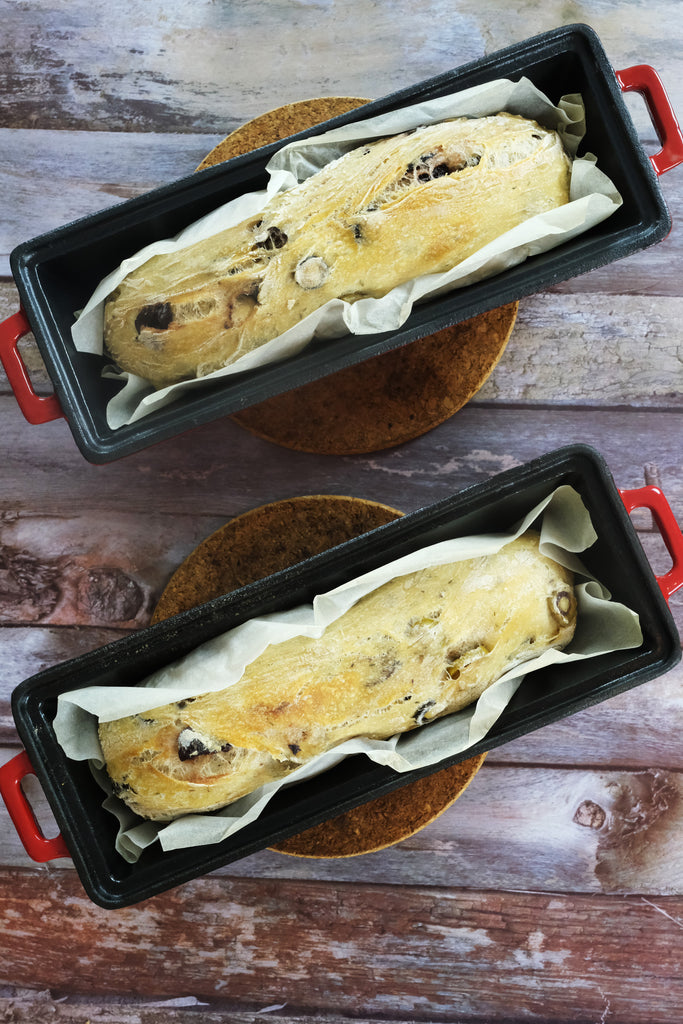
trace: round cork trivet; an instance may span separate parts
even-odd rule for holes
[[[406,345],[264,401],[232,415],[230,419],[256,436],[287,448],[320,454],[349,455],[377,451],[402,444],[426,433],[454,415],[478,392],[503,354],[517,317],[518,303],[513,302]],[[350,97],[330,97],[302,101],[277,108],[246,123],[221,141],[203,160],[199,170],[283,138],[362,105],[369,101]]]
[[[234,518],[203,540],[178,567],[165,587],[152,616],[152,622],[166,618],[286,568],[401,516],[400,512],[386,505],[351,497],[311,495],[285,499],[261,506]]]
[[[254,581],[400,517],[402,513],[386,505],[346,496],[311,495],[282,500],[262,506],[235,518],[206,538],[178,567],[161,595],[151,621],[157,622]],[[326,858],[347,857],[377,850],[395,844],[418,831],[437,817],[461,795],[480,767],[486,755],[479,755],[423,778],[274,845],[272,849],[297,856]]]
[[[276,142],[364,105],[369,100],[355,97],[320,97],[290,103],[271,110],[252,119],[239,127],[214,147],[198,166],[199,170]]]

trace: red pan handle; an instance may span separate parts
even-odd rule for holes
[[[651,485],[631,490],[621,490],[620,494],[629,514],[636,508],[645,508],[650,510],[673,562],[671,569],[664,576],[657,576],[657,581],[667,602],[674,593],[683,586],[683,534],[663,493],[659,488]]]
[[[26,775],[35,773],[26,751],[22,751],[0,768],[0,792],[26,851],[33,860],[40,863],[62,857],[71,857],[61,833],[53,838],[47,838],[43,835],[24,792],[21,787],[21,782]]]
[[[22,308],[0,324],[0,359],[21,410],[28,422],[32,424],[44,423],[63,416],[63,411],[56,395],[44,396],[37,395],[33,388],[25,365],[18,350],[18,342],[23,336],[31,331],[31,327]]]
[[[637,65],[614,73],[623,92],[636,91],[643,95],[662,146],[661,150],[649,158],[658,176],[683,163],[683,135],[667,94],[657,72],[650,65]]]

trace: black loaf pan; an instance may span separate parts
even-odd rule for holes
[[[683,161],[683,138],[655,70],[644,64],[615,74],[592,28],[574,24],[543,34],[401,91],[299,134],[299,138],[339,125],[500,78],[527,77],[556,103],[563,94],[581,92],[586,105],[588,130],[583,151],[593,152],[624,198],[623,208],[589,233],[491,279],[419,305],[399,331],[314,343],[296,356],[193,392],[137,423],[111,431],[106,422],[106,403],[118,385],[100,379],[103,358],[75,351],[70,334],[74,311],[82,308],[99,281],[129,255],[155,239],[173,235],[220,204],[266,184],[265,166],[280,142],[207,169],[22,244],[10,256],[22,308],[0,326],[0,356],[26,418],[35,424],[64,415],[85,458],[95,463],[108,462],[341,369],[630,254],[662,239],[670,230],[670,218],[659,187],[658,175]],[[664,148],[655,157],[645,155],[621,92],[630,89],[643,94]],[[18,337],[32,329],[54,387],[54,395],[38,397],[33,390],[17,348]]]
[[[588,446],[562,448],[417,511],[283,571],[82,656],[43,671],[20,684],[13,694],[13,715],[25,750],[0,769],[0,789],[27,850],[36,860],[71,855],[89,897],[104,908],[130,905],[250,854],[350,808],[626,690],[669,670],[681,657],[680,640],[666,600],[683,582],[683,537],[661,492],[651,487],[620,493],[600,455]],[[639,613],[644,636],[642,647],[541,670],[529,676],[486,739],[456,757],[424,770],[398,774],[358,754],[318,777],[280,791],[257,821],[217,845],[164,853],[156,843],[133,866],[114,851],[115,820],[102,806],[103,794],[85,764],[69,760],[58,745],[52,727],[58,694],[84,685],[130,685],[212,637],[256,615],[311,600],[314,595],[424,545],[452,537],[510,528],[555,487],[566,482],[576,488],[588,509],[599,538],[582,559],[617,599]],[[667,576],[655,577],[637,537],[626,508],[650,507],[674,562]],[[26,798],[19,795],[20,778],[31,771],[38,776],[62,834],[54,840],[43,838]]]

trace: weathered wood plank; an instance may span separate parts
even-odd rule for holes
[[[330,10],[303,5],[283,17],[280,8],[265,9],[252,1],[229,8],[203,0],[179,21],[158,4],[130,0],[120,6],[114,22],[111,9],[99,0],[94,5],[51,3],[37,26],[30,13],[11,9],[6,38],[6,83],[12,87],[11,109],[4,111],[4,123],[11,128],[20,126],[130,130],[216,131],[228,121],[239,123],[269,106],[322,94],[348,94],[362,85],[361,95],[378,95],[451,66],[452,57],[441,36],[429,40],[423,31],[420,52],[405,44],[417,15],[405,5],[400,19],[381,8],[369,10],[354,3],[341,5],[333,20]],[[464,39],[460,34],[455,61],[481,50],[474,25]],[[368,35],[384,44],[369,50],[358,45],[357,24],[362,17]],[[40,101],[47,87],[54,99],[48,110]],[[443,14],[443,0],[431,3],[433,17]],[[406,50],[411,51],[410,70],[405,67]]]
[[[159,516],[152,512],[143,517],[126,515],[70,516],[17,516],[10,512],[0,516],[0,624],[84,625],[134,628],[147,624],[154,606],[173,571],[193,548],[225,520],[217,519]]]
[[[476,397],[476,402],[503,401],[507,403],[601,406],[617,406],[675,408],[683,405],[683,335],[679,327],[683,301],[680,297],[546,293],[530,297],[521,302],[515,327],[502,358]]]
[[[12,199],[4,206],[0,230],[0,274],[9,275],[9,253],[20,243],[77,219],[109,208],[123,201],[193,172],[204,157],[226,135],[176,135],[165,133],[129,133],[74,131],[40,131],[27,129],[0,129],[0,195]]]
[[[130,629],[146,625],[160,594],[177,567],[199,543],[225,522],[227,517],[214,517],[164,514],[134,515],[121,511],[110,514],[60,516],[0,511],[0,625],[15,626],[33,625],[102,626]],[[658,534],[641,531],[640,536],[655,572],[663,575],[671,561]],[[671,605],[677,613],[681,596],[674,595]]]
[[[499,752],[494,750],[461,798],[419,833],[390,848],[358,858],[322,859],[296,858],[265,850],[219,870],[218,875],[231,877],[272,878],[411,886],[418,877],[425,886],[550,892],[683,895],[683,853],[679,847],[683,821],[683,773],[653,766],[639,771],[507,766],[496,761]],[[0,864],[4,867],[27,867],[30,862],[11,823],[0,830]],[[59,829],[37,780],[29,778],[28,799],[45,835],[54,837]],[[50,865],[49,871],[73,869],[69,859],[58,859]],[[11,760],[14,748],[1,749],[1,763]],[[4,807],[0,807],[0,823],[7,815]]]
[[[335,1014],[289,1015],[286,1004],[278,1003],[267,1006],[255,1006],[253,1010],[241,1010],[214,1000],[210,1004],[193,996],[179,996],[173,999],[144,1001],[125,997],[107,997],[99,1001],[92,1001],[86,997],[53,996],[48,990],[41,991],[13,988],[0,993],[0,1018],[12,1024],[34,1024],[48,1020],[54,1024],[127,1024],[196,1024],[199,1013],[203,1024],[223,1024],[228,1018],[232,1024],[255,1024],[264,1015],[268,1024],[346,1024],[348,1018]],[[388,1024],[410,1024],[404,1020],[393,1020]],[[377,1023],[387,1024],[386,1018],[379,1018]]]
[[[87,901],[73,875],[64,872],[37,878],[33,872],[6,871],[0,881],[0,917],[9,954],[0,968],[0,981],[20,987],[48,988],[94,999],[125,993],[154,1000],[189,994],[203,1002],[219,998],[239,1008],[285,1004],[293,1014],[346,1014],[417,1020],[552,1020],[593,1021],[609,1013],[628,1023],[673,1020],[683,1001],[680,960],[681,899],[573,897],[552,894],[461,892],[451,889],[399,888],[365,885],[334,887],[317,883],[265,882],[214,877],[195,882],[135,908],[102,912]],[[45,943],[46,919],[61,942]]]
[[[406,0],[398,0],[390,7],[349,0],[336,6],[300,4],[283,15],[281,7],[250,0],[234,6],[199,0],[181,14],[156,1],[126,0],[113,8],[102,0],[43,0],[39,7],[3,1],[2,125],[44,127],[129,130],[218,131],[229,117],[241,121],[270,106],[320,94],[379,96],[470,61],[530,36],[577,19],[578,14],[554,0],[539,9],[530,3],[503,9],[493,0],[453,8],[446,0],[429,0],[418,9]],[[646,10],[633,10],[627,19],[615,18],[611,0],[594,0],[579,14],[596,28],[614,68],[655,61],[679,110],[683,99],[675,34],[670,31],[678,12],[674,0],[655,0]],[[359,45],[359,24],[363,39],[373,45]]]
[[[623,694],[613,696],[600,704],[512,741],[489,755],[498,762],[526,764],[547,764],[624,766],[646,768],[664,765],[678,771],[683,768],[683,755],[677,723],[680,717],[683,670],[680,665],[666,674]]]
[[[50,627],[29,629],[2,627],[0,631],[0,645],[2,649],[2,675],[0,679],[0,743],[16,744],[18,740],[10,705],[12,692],[20,683],[46,668],[78,656],[112,641],[122,635],[123,630],[112,628],[63,628]]]
[[[0,129],[0,196],[8,196],[0,226],[0,276],[9,276],[9,253],[19,244],[45,232],[104,209],[193,172],[202,159],[237,124],[227,124],[216,134],[173,134],[157,131],[134,133],[16,129]],[[582,295],[593,292],[680,295],[679,279],[671,263],[680,260],[683,243],[681,232],[674,229],[665,240],[618,262],[561,283],[557,289]],[[661,180],[662,192],[675,224],[679,223],[683,205],[680,177],[674,172]]]
[[[264,851],[220,870],[219,875],[311,879],[338,883],[364,881],[387,885],[412,885],[418,877],[424,886],[567,893],[681,895],[683,890],[683,862],[679,849],[683,817],[679,808],[681,775],[653,768],[639,772],[623,772],[512,768],[494,763],[495,751],[457,802],[419,833],[388,849],[357,858],[311,862]]]
[[[430,0],[430,16],[402,1],[388,12],[379,7],[370,13],[355,0],[336,9],[334,22],[316,7],[302,6],[282,24],[278,8],[254,11],[254,0],[240,6],[230,15],[208,0],[196,6],[200,16],[176,31],[172,16],[150,17],[152,6],[133,0],[117,7],[115,33],[103,29],[112,15],[105,3],[65,5],[63,1],[43,5],[40,20],[20,5],[4,3],[5,46],[0,91],[7,96],[0,117],[0,192],[11,196],[0,231],[0,273],[8,273],[7,255],[14,245],[41,232],[190,172],[217,140],[248,119],[285,102],[317,95],[380,95],[445,70],[566,20],[565,11],[549,11],[541,28],[537,13],[520,8],[509,25],[494,2],[483,3],[464,16],[445,8],[444,0]],[[671,1],[660,0],[637,42],[651,54],[635,52],[633,38],[611,17],[608,0],[592,3],[592,20],[616,68],[655,59],[676,111],[683,105],[675,46],[651,27],[671,17]],[[664,243],[611,269],[595,272],[561,287],[574,291],[676,292],[670,260],[680,253],[680,236],[675,231]],[[641,96],[625,97],[646,152],[658,149],[653,127]],[[663,193],[677,222],[681,202],[680,179],[670,175],[661,180]],[[297,67],[297,75],[283,74],[282,53],[296,54],[305,38],[306,58],[286,62]],[[358,48],[355,28],[359,15],[377,45]],[[353,49],[352,59],[325,61],[325,53]],[[410,28],[417,19],[421,46],[414,47]],[[261,56],[257,82],[252,67],[254,51]],[[45,89],[49,89],[52,103],[44,105]],[[424,29],[429,24],[440,26],[436,34]]]
[[[681,408],[683,401],[683,296],[566,294],[548,291],[522,300],[511,338],[501,359],[473,401],[536,405],[628,405],[639,408]],[[53,388],[31,334],[22,340],[20,349],[36,392],[48,395]],[[0,281],[0,320],[10,316],[20,306],[15,284]],[[0,392],[9,388],[6,377],[0,366]]]
[[[406,511],[427,505],[467,486],[575,440],[590,443],[603,453],[620,488],[640,487],[648,475],[661,484],[680,523],[683,519],[683,467],[679,457],[683,447],[683,429],[674,416],[645,410],[599,410],[492,407],[474,403],[441,427],[405,446],[367,456],[331,457],[288,451],[259,440],[227,420],[205,425],[106,467],[94,467],[82,459],[63,420],[35,427],[25,423],[12,396],[0,397],[0,421],[6,446],[3,470],[3,503],[8,510],[79,517],[87,507],[93,538],[98,536],[97,522],[112,523],[120,514],[145,516],[152,506],[158,515],[196,515],[215,524],[272,500],[308,493],[348,494],[382,502]],[[650,549],[658,553],[662,544],[657,537],[644,535]],[[683,597],[680,591],[671,602],[680,620]],[[45,463],[40,451],[50,450],[50,463]],[[260,466],[257,475],[248,471],[253,465]]]
[[[569,443],[580,441],[592,445],[603,454],[620,488],[642,487],[645,466],[654,467],[676,515],[683,505],[683,428],[678,417],[654,410],[508,407],[473,403],[438,428],[404,446],[377,453],[350,457],[320,456],[286,450],[250,435],[228,419],[209,423],[106,466],[91,466],[79,453],[66,423],[61,420],[37,426],[27,425],[12,395],[0,396],[0,425],[4,442],[2,499],[5,508],[75,515],[87,506],[94,515],[122,508],[133,514],[152,508],[161,513],[231,517],[268,501],[300,494],[347,494],[383,502],[407,512]]]
[[[268,501],[305,493],[344,493],[380,501],[407,511],[430,503],[468,485],[577,439],[592,444],[605,455],[619,487],[632,488],[653,481],[663,488],[679,521],[683,521],[682,430],[675,417],[646,410],[598,410],[491,407],[474,402],[442,427],[402,447],[372,455],[343,458],[310,455],[284,450],[255,438],[229,421],[209,424],[106,467],[93,467],[82,459],[63,421],[33,427],[25,423],[11,396],[0,398],[0,419],[6,444],[2,500],[12,522],[17,513],[24,513],[21,528],[29,537],[31,516],[48,516],[49,533],[79,548],[78,559],[101,558],[102,536],[112,534],[104,544],[113,559],[119,544],[137,546],[128,531],[153,539],[151,555],[142,559],[153,574],[153,564],[172,565],[221,522]],[[669,564],[658,533],[647,533],[649,516],[638,515],[642,536],[656,571],[664,572]],[[86,544],[73,537],[75,523],[66,525],[71,516],[91,540]],[[683,607],[680,591],[670,602],[677,617]],[[49,465],[39,456],[42,444],[51,451]],[[200,517],[186,528],[180,525],[183,516]],[[251,475],[247,467],[259,464],[259,474]],[[168,545],[169,561],[159,554]],[[158,522],[146,510],[154,506]],[[6,520],[2,532],[10,537]],[[638,438],[636,449],[628,439]],[[179,516],[177,524],[166,516]]]

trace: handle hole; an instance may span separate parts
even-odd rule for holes
[[[653,515],[649,509],[642,507],[635,507],[630,514],[630,517],[634,528],[640,536],[644,533],[654,533],[657,529]]]
[[[20,784],[22,791],[28,802],[36,822],[43,836],[47,840],[54,839],[61,833],[38,779],[31,773],[22,778]]]
[[[665,575],[673,568],[673,559],[651,513],[645,509],[634,509],[631,518],[651,567],[656,576],[660,577]],[[641,516],[645,518],[640,522]]]
[[[651,114],[643,96],[636,92],[624,92],[622,96],[635,127],[641,145],[647,156],[652,156],[660,152],[663,142],[659,137],[653,122]]]
[[[22,360],[36,394],[51,394],[54,389],[44,362],[34,338],[33,334],[29,332],[17,341],[17,350]]]

